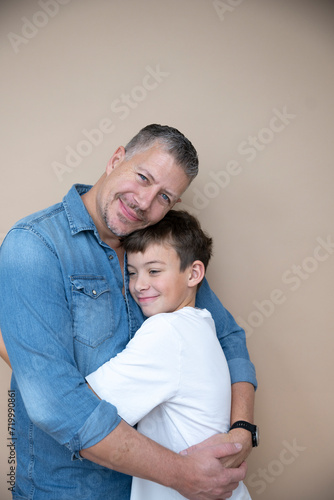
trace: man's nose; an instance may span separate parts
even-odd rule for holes
[[[137,194],[135,198],[137,204],[140,209],[144,211],[149,209],[151,206],[154,200],[157,195],[157,188],[154,186],[150,186],[142,190],[138,193]]]

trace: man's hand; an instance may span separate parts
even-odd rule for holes
[[[182,471],[181,475],[182,483],[172,485],[177,491],[190,500],[222,500],[230,498],[240,482],[245,478],[247,470],[247,466],[244,461],[238,468],[225,468],[220,461],[221,457],[231,458],[231,456],[239,455],[241,446],[239,443],[235,444],[231,443],[225,443],[214,446],[208,446],[201,448],[192,447],[191,452],[186,454],[181,453],[189,462],[187,469],[192,472],[188,480],[187,474]]]
[[[181,452],[181,455],[188,454],[192,454],[193,452],[202,450],[207,447],[217,446],[217,447],[225,443],[238,443],[242,444],[242,449],[238,452],[231,455],[226,455],[219,457],[222,465],[227,468],[235,468],[240,466],[248,457],[252,449],[252,442],[251,433],[244,429],[238,428],[236,429],[232,429],[229,433],[223,434],[216,434],[202,442],[187,449]]]

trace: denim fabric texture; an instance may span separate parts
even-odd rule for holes
[[[12,497],[17,500],[64,500],[76,498],[93,500],[129,500],[131,477],[105,468],[81,458],[78,451],[97,443],[113,430],[120,421],[116,408],[107,402],[98,400],[86,385],[84,377],[123,349],[145,319],[128,291],[128,277],[125,271],[125,295],[123,295],[123,277],[116,253],[101,240],[95,226],[80,197],[92,186],[74,185],[61,203],[22,219],[10,230],[0,249],[0,325],[13,369],[11,387],[15,394],[16,427],[15,434],[17,461],[15,492]],[[247,381],[256,386],[255,369],[249,359],[244,332],[224,308],[205,281],[199,291],[196,306],[209,309],[215,321],[218,335],[230,368],[232,382]]]

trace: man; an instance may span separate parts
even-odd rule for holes
[[[13,370],[12,389],[15,393],[16,409],[17,476],[14,499],[30,498],[54,500],[74,498],[126,500],[129,496],[130,479],[126,474],[138,476],[172,487],[189,499],[209,499],[228,498],[238,482],[245,478],[246,466],[242,461],[250,451],[252,435],[245,429],[234,429],[227,435],[218,435],[184,455],[177,455],[141,435],[121,420],[115,407],[97,398],[86,386],[84,377],[124,348],[145,318],[123,285],[124,255],[119,238],[135,230],[157,222],[174,206],[197,173],[198,162],[196,152],[190,142],[177,129],[156,125],[145,127],[125,147],[119,147],[108,162],[105,172],[93,187],[78,185],[73,187],[61,203],[24,219],[12,228],[1,247],[0,260],[0,325]],[[198,305],[211,311],[217,327],[218,335],[228,360],[232,378],[232,421],[241,420],[252,421],[255,373],[247,352],[243,332],[213,294],[205,281],[198,294]],[[224,465],[241,467],[226,469],[219,460],[225,456]],[[242,443],[242,450],[233,444],[224,441]]]

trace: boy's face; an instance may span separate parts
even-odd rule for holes
[[[129,285],[130,292],[134,299],[141,308],[145,316],[149,317],[158,313],[167,312],[172,312],[186,306],[190,306],[194,307],[195,301],[196,287],[190,286],[190,278],[192,273],[191,266],[184,271],[180,272],[180,260],[175,250],[169,244],[150,244],[144,253],[128,253],[128,269],[130,278]]]

